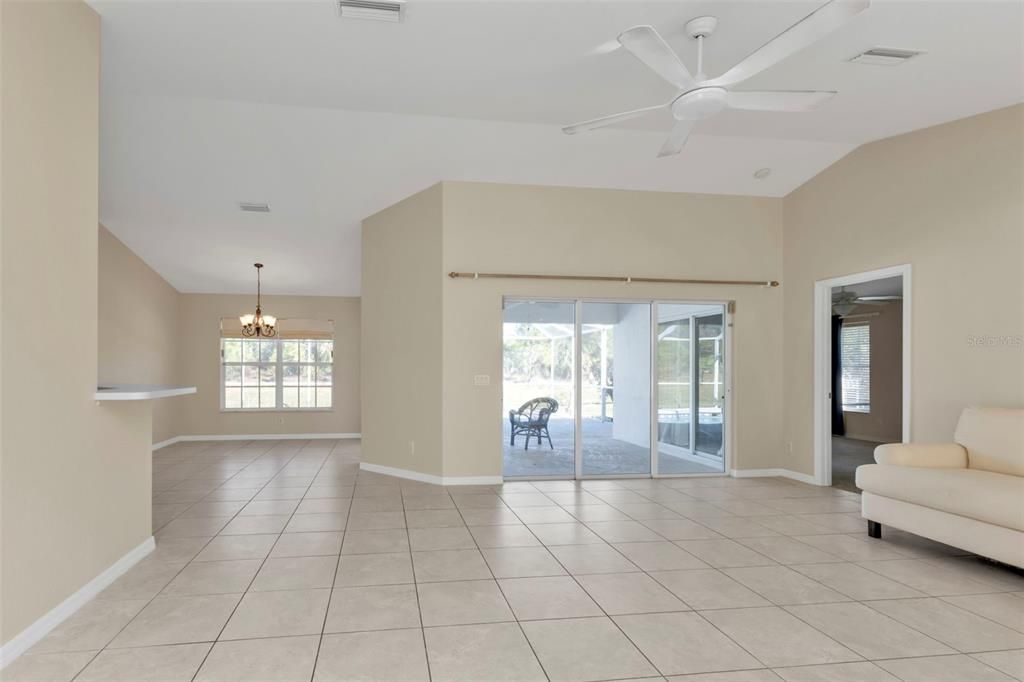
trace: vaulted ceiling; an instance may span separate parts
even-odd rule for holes
[[[467,180],[774,196],[783,196],[856,147],[869,141],[1024,101],[1024,3],[969,0],[879,0],[837,33],[743,84],[744,89],[838,89],[839,95],[815,112],[803,113],[726,112],[699,125],[682,155],[664,159],[654,158],[671,121],[658,114],[616,128],[569,137],[559,130],[566,123],[669,100],[674,91],[621,49],[608,51],[609,41],[630,25],[652,23],[693,69],[696,45],[682,30],[686,20],[708,13],[719,17],[719,27],[705,47],[706,71],[720,73],[821,4],[818,0],[777,2],[601,0],[408,0],[403,24],[341,20],[332,0],[225,2],[92,0],[102,17],[101,218],[106,226],[182,292],[250,292],[253,261],[266,262],[265,290],[274,294],[357,295],[359,291],[359,226],[363,218],[439,180]],[[849,57],[878,46],[921,50],[925,53],[896,68],[850,64]],[[242,213],[240,201],[267,202],[271,213]],[[773,169],[765,180],[752,177],[758,168]]]

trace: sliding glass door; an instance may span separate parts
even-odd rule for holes
[[[575,401],[576,303],[572,301],[506,300],[504,304],[503,337],[503,421],[504,475],[516,477],[575,477]]]
[[[662,303],[657,306],[658,313],[657,336],[657,399],[658,475],[710,474],[724,473],[724,417],[726,396],[724,311],[721,305]]]
[[[504,303],[503,447],[505,476],[523,478],[706,475],[725,472],[727,382],[726,369],[726,312],[722,304],[672,302],[506,299]]]
[[[582,302],[582,330],[580,359],[581,393],[580,437],[581,447],[581,472],[583,476],[606,475],[649,475],[651,471],[650,442],[650,396],[651,384],[650,303]]]
[[[657,414],[658,470],[660,474],[677,474],[692,473],[693,467],[688,458],[691,440],[692,408],[691,320],[686,305],[660,304],[657,331]]]
[[[697,382],[696,388],[697,398],[697,412],[694,451],[699,455],[723,461],[723,438],[725,391],[724,348],[724,333],[723,314],[719,312],[714,314],[695,317],[697,344],[696,350]]]

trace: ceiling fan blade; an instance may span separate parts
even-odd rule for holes
[[[903,297],[899,295],[881,295],[877,296],[864,296],[856,298],[858,302],[883,302],[900,301]]]
[[[644,108],[596,118],[570,125],[562,128],[563,132],[570,135],[600,128],[620,122],[628,120],[662,109],[666,108],[667,105],[663,104]]]
[[[773,111],[807,111],[813,109],[832,98],[837,93],[833,91],[747,91],[745,92],[728,92],[726,100],[729,108],[748,110]]]
[[[679,57],[653,27],[645,25],[630,28],[618,36],[619,43],[634,56],[664,79],[680,90],[691,90],[697,83]]]
[[[828,34],[839,28],[870,5],[870,0],[831,0],[764,45],[720,76],[705,84],[717,86],[730,85],[744,81],[814,43]]]
[[[683,119],[685,120],[677,120],[668,137],[658,154],[659,158],[675,155],[680,153],[686,143],[692,129],[696,121]]]

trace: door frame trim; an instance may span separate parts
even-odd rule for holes
[[[902,364],[902,442],[910,442],[912,437],[911,420],[912,334],[912,266],[908,263],[816,281],[814,287],[813,394],[813,429],[814,480],[817,485],[829,487],[832,483],[831,411],[832,403],[830,396],[831,379],[831,290],[836,287],[847,286],[890,277],[902,276],[901,360]]]

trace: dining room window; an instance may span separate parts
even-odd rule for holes
[[[221,408],[226,411],[290,410],[330,410],[333,406],[334,370],[333,362],[334,352],[333,325],[306,321],[300,323],[284,320],[278,322],[279,337],[271,338],[244,338],[235,332],[236,320],[223,320],[220,343],[221,367]]]

